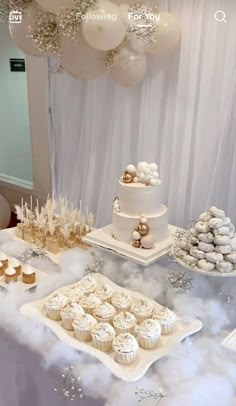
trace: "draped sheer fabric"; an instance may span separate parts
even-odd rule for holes
[[[141,85],[135,88],[123,88],[115,84],[110,78],[108,74],[97,80],[89,82],[77,80],[66,74],[50,75],[50,92],[52,119],[50,141],[53,187],[55,194],[66,194],[75,206],[81,198],[83,205],[96,213],[97,227],[110,223],[112,215],[112,201],[117,192],[117,182],[127,164],[131,162],[135,164],[141,160],[158,163],[164,191],[163,202],[167,204],[169,209],[169,223],[183,225],[213,204],[223,208],[236,224],[235,202],[236,198],[236,36],[236,2],[232,0],[171,0],[159,2],[159,9],[174,13],[179,20],[182,28],[181,48],[168,58],[150,58],[147,76]],[[224,10],[227,23],[214,21],[214,13],[218,10]]]

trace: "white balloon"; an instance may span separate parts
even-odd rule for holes
[[[96,49],[106,51],[113,49],[120,45],[123,41],[125,37],[126,33],[126,29],[125,25],[122,20],[120,8],[116,5],[106,0],[101,0],[98,5],[95,9],[87,12],[83,19],[82,24],[82,31],[85,38],[89,45]]]
[[[36,0],[40,7],[44,9],[46,11],[56,14],[58,13],[65,8],[70,9],[74,8],[74,4],[73,4],[72,0]]]
[[[11,214],[10,206],[6,199],[1,195],[0,196],[0,229],[4,229],[5,228],[9,225]]]
[[[137,54],[135,53],[127,47],[123,46],[118,54],[114,57],[114,62],[110,69],[112,78],[121,85],[126,87],[133,86],[137,85],[144,77],[146,72],[147,62],[145,55],[141,54]]]
[[[179,45],[181,36],[181,31],[179,23],[176,17],[170,13],[164,12],[159,14],[159,18],[158,29],[157,33],[156,42],[152,44],[149,48],[148,53],[155,55],[165,55],[169,53],[175,49]]]
[[[106,52],[97,50],[89,46],[81,34],[74,40],[64,36],[61,37],[62,59],[62,65],[64,70],[71,75],[77,78],[85,80],[94,79],[101,75],[106,69],[104,62]]]
[[[35,15],[38,10],[39,10],[39,6],[33,1],[24,11],[22,18],[22,22],[17,24],[15,23],[9,23],[9,30],[13,40],[17,47],[27,54],[34,56],[44,56],[47,54],[40,52],[34,44],[32,40],[28,37],[29,31],[29,27],[32,23]]]

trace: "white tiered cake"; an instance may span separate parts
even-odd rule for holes
[[[149,164],[145,162],[140,162],[136,168],[134,165],[128,165],[122,177],[119,182],[119,193],[118,197],[114,199],[113,206],[113,219],[112,234],[115,239],[132,245],[138,248],[152,248],[155,244],[167,239],[169,235],[168,226],[167,208],[162,203],[162,184],[157,171],[158,167],[155,163]]]

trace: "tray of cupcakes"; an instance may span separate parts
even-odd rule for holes
[[[171,310],[150,299],[138,292],[122,288],[100,274],[86,276],[75,284],[58,289],[48,296],[40,300],[25,304],[20,309],[21,314],[40,321],[51,329],[60,339],[78,350],[92,355],[105,364],[116,377],[127,381],[136,381],[140,379],[154,362],[170,353],[184,338],[201,330],[202,324],[200,320],[185,321],[181,319]]]
[[[0,287],[6,291],[12,283],[16,284],[17,289],[23,290],[27,290],[32,288],[36,286],[39,282],[43,280],[47,274],[45,272],[38,270],[27,264],[22,264],[20,261],[13,257],[8,256],[4,253],[0,251]]]

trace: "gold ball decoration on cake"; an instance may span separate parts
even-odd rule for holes
[[[140,223],[140,226],[139,224],[138,229],[139,233],[143,236],[148,234],[149,232],[149,227],[148,225],[144,223]]]
[[[133,177],[130,173],[125,171],[123,177],[123,182],[126,183],[131,183],[133,181]]]
[[[133,240],[132,245],[136,248],[140,248],[141,245],[140,240]]]

